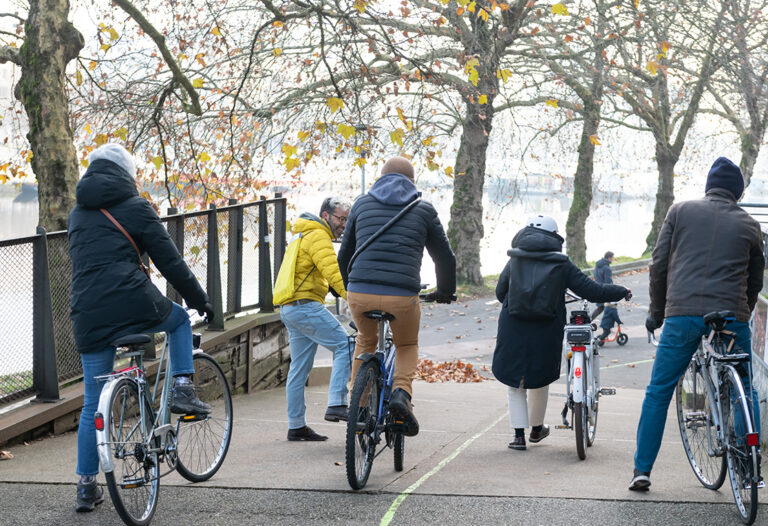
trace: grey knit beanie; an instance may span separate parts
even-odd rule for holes
[[[89,164],[99,159],[103,159],[114,162],[126,171],[134,179],[136,175],[136,167],[132,156],[122,145],[115,143],[108,143],[99,147],[89,154]]]

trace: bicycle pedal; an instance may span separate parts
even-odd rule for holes
[[[601,388],[600,391],[599,391],[601,395],[615,395],[616,393],[616,389],[614,388]]]
[[[568,425],[555,425],[555,429],[572,429],[572,426]]]
[[[208,415],[186,414],[179,417],[179,419],[185,422],[193,422],[205,420],[208,418]]]

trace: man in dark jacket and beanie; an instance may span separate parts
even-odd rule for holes
[[[592,302],[616,301],[632,296],[624,286],[596,283],[579,270],[562,251],[563,238],[558,235],[556,222],[550,217],[540,215],[527,219],[527,225],[514,236],[511,249],[507,253],[510,258],[499,278],[496,290],[497,299],[502,303],[498,326],[497,341],[492,364],[492,372],[498,380],[508,386],[508,398],[511,428],[515,429],[515,439],[509,445],[510,449],[526,450],[525,427],[533,426],[529,438],[534,444],[549,436],[549,427],[543,425],[549,385],[560,377],[564,330],[566,321],[565,290],[570,289],[580,296]],[[530,419],[529,414],[528,399],[530,397]]]
[[[669,404],[676,385],[686,369],[703,336],[710,331],[702,319],[705,314],[715,311],[728,310],[734,312],[736,320],[728,324],[728,330],[735,333],[735,343],[745,352],[751,354],[751,335],[748,322],[762,286],[764,263],[761,226],[737,204],[745,188],[740,168],[724,157],[719,157],[708,172],[704,198],[674,204],[668,212],[652,255],[650,270],[650,308],[645,327],[651,332],[665,323],[656,352],[650,383],[647,387],[637,431],[637,447],[634,458],[634,471],[629,490],[647,490],[650,485],[650,473],[660,448]],[[747,381],[744,386],[748,396],[751,388]],[[753,391],[754,407],[757,407],[756,395]]]
[[[84,384],[84,406],[80,416],[78,434],[77,473],[80,477],[77,487],[76,512],[92,511],[103,499],[103,491],[94,480],[99,471],[94,416],[104,382],[94,378],[112,372],[116,350],[114,342],[124,336],[140,333],[166,332],[169,338],[169,350],[174,381],[171,403],[171,412],[198,415],[210,413],[210,406],[199,400],[190,379],[194,370],[192,358],[192,333],[188,314],[183,308],[164,297],[139,266],[139,256],[131,241],[106,215],[111,215],[135,242],[138,250],[147,252],[157,268],[192,307],[212,318],[213,310],[206,294],[179,254],[167,231],[149,202],[139,196],[135,180],[135,166],[131,155],[119,144],[106,144],[90,153],[88,168],[76,187],[76,205],[69,215],[68,234],[72,273],[70,300],[74,339],[82,361]]]
[[[603,284],[613,284],[611,265],[614,260],[614,253],[610,251],[606,251],[605,256],[596,262],[593,276],[595,282]],[[603,303],[599,303],[589,317],[594,321],[603,311],[605,307]]]
[[[420,197],[414,183],[414,169],[409,161],[401,157],[394,157],[385,163],[380,177],[368,193],[355,201],[349,216],[338,259],[351,313],[359,331],[354,356],[374,352],[378,339],[377,321],[365,317],[364,312],[372,310],[382,310],[395,316],[390,322],[396,353],[393,392],[389,406],[393,416],[406,422],[404,434],[411,436],[418,434],[418,423],[412,411],[412,380],[416,373],[418,358],[418,337],[420,318],[420,270],[425,246],[435,264],[437,287],[432,299],[449,304],[455,291],[455,258],[434,207],[426,201],[420,201],[364,249],[348,267],[356,250],[407,206]],[[361,362],[354,359],[352,369],[353,383]]]

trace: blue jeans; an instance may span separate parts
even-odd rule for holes
[[[637,431],[637,447],[634,458],[635,469],[645,472],[651,472],[660,448],[667,415],[670,402],[679,380],[684,373],[703,336],[709,332],[709,328],[704,324],[702,316],[675,316],[666,318],[654,361],[650,383],[647,387]],[[751,333],[747,323],[734,321],[727,324],[727,329],[735,333],[736,343],[745,352],[751,354]],[[757,392],[752,390],[753,407],[757,409]],[[743,381],[748,397],[751,387],[746,377]],[[759,414],[756,410],[754,418],[758,419]]]
[[[81,354],[85,392],[84,393],[84,404],[80,417],[78,431],[77,474],[83,476],[93,476],[98,474],[99,468],[94,417],[105,381],[97,381],[94,377],[111,373],[113,368],[116,350],[114,346],[109,346],[99,351]],[[165,332],[169,335],[169,347],[171,374],[175,376],[194,373],[192,358],[192,335],[190,322],[186,310],[173,302],[171,311],[166,320],[157,326],[143,331],[148,333]]]
[[[351,363],[351,350],[349,346],[347,333],[336,318],[319,302],[312,302],[300,305],[296,304],[284,306],[280,309],[281,318],[289,333],[291,361],[287,379],[286,392],[288,424],[290,429],[297,429],[306,425],[305,415],[306,409],[304,391],[308,376],[312,368],[318,344],[328,348],[334,354],[328,397],[328,406],[347,405],[347,383],[350,377]]]

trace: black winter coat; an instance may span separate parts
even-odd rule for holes
[[[157,268],[184,298],[190,307],[201,309],[209,299],[181,257],[158,216],[148,201],[140,197],[133,178],[117,164],[111,161],[100,159],[92,163],[76,187],[76,206],[70,213],[68,227],[69,248],[72,268],[71,303],[71,315],[76,346],[80,353],[99,351],[109,346],[115,339],[130,334],[141,333],[163,322],[171,311],[171,302],[151,282],[139,268],[137,253],[126,236],[119,231],[98,208],[106,208],[131,236],[142,252],[147,252]]]
[[[617,301],[626,296],[627,290],[624,286],[598,284],[588,277],[567,258],[561,266],[562,272],[560,299],[557,316],[553,320],[537,321],[523,320],[508,313],[508,304],[511,299],[508,294],[510,280],[530,280],[532,276],[511,275],[512,261],[508,262],[499,279],[496,289],[496,295],[502,306],[499,318],[496,347],[493,355],[492,371],[496,378],[503,383],[512,387],[537,388],[543,387],[557,380],[560,375],[564,328],[566,322],[565,289],[570,289],[578,295],[592,302],[602,302]],[[563,240],[559,235],[532,227],[526,227],[517,233],[512,243],[512,248],[529,252],[527,259],[551,259],[552,253],[561,253]],[[508,254],[517,252],[511,249]]]
[[[453,294],[456,288],[455,267],[455,258],[436,211],[430,203],[422,201],[409,211],[361,253],[353,263],[351,273],[347,273],[349,263],[356,249],[419,195],[413,183],[403,175],[393,173],[382,175],[368,192],[355,202],[350,212],[338,257],[339,265],[345,287],[356,282],[400,288],[418,294],[421,288],[420,271],[425,246],[435,265],[437,290],[446,294]]]

